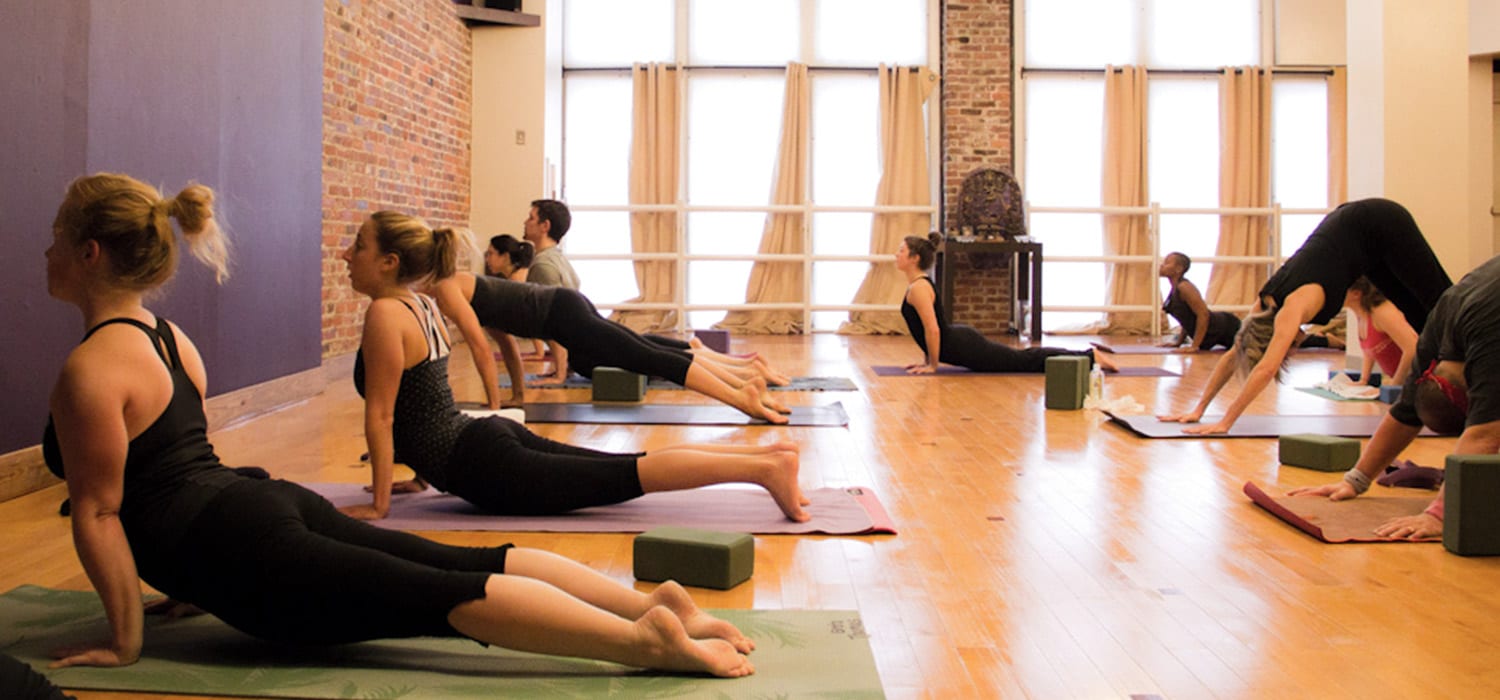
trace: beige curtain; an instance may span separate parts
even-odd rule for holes
[[[1142,66],[1107,66],[1105,76],[1104,142],[1101,200],[1102,206],[1143,206],[1148,203],[1147,158],[1147,73]],[[1155,305],[1156,272],[1150,263],[1109,263],[1107,270],[1106,303],[1113,305]],[[1117,215],[1103,216],[1104,250],[1107,255],[1152,255],[1152,249],[1147,215]],[[1137,312],[1109,312],[1101,332],[1112,334],[1145,334],[1151,331],[1151,311]]]
[[[1271,75],[1262,68],[1248,67],[1227,68],[1220,74],[1220,207],[1264,207],[1270,204],[1270,173]],[[1268,273],[1265,263],[1221,263],[1215,263],[1206,297],[1210,306],[1248,304],[1253,302]],[[1268,215],[1223,215],[1216,254],[1220,256],[1261,256],[1271,253]]]
[[[651,63],[633,65],[633,107],[629,194],[630,204],[673,204],[676,200],[679,174],[678,121],[680,100],[676,70],[672,66]],[[675,252],[677,248],[676,215],[671,212],[631,213],[632,250],[637,253]],[[673,302],[677,279],[676,262],[654,260],[633,262],[640,295],[631,302]],[[668,310],[618,310],[610,318],[641,332],[675,329],[677,323],[677,312]]]
[[[1348,154],[1347,115],[1347,69],[1341,66],[1334,68],[1327,84],[1329,192],[1329,206],[1336,206],[1347,201],[1348,196],[1347,167]]]
[[[790,62],[786,72],[782,129],[770,201],[774,205],[803,205],[808,194],[810,111],[810,93],[807,65]],[[746,303],[802,302],[804,290],[804,266],[799,262],[757,262],[752,266],[746,293]],[[732,311],[713,327],[743,334],[797,334],[803,331],[803,314],[796,310],[766,310],[762,311]],[[758,251],[762,254],[804,254],[803,213],[768,213]]]
[[[875,205],[930,205],[928,156],[923,106],[939,76],[925,68],[909,68],[882,64],[878,69],[881,140],[880,151],[882,170],[875,197]],[[870,251],[872,255],[894,254],[905,235],[926,235],[930,228],[931,216],[919,213],[878,213],[873,216]],[[899,305],[907,283],[890,261],[873,262],[851,303]],[[856,312],[837,331],[844,334],[903,334],[908,331],[898,311]]]

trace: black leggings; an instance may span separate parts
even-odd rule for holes
[[[608,453],[569,445],[538,436],[513,421],[496,416],[473,421],[460,433],[445,476],[447,491],[490,513],[510,515],[540,515],[561,513],[581,508],[618,503],[639,497],[644,493],[639,480],[637,459],[645,453],[623,454]]]
[[[579,350],[569,348],[568,362],[571,369],[582,376],[592,378],[593,370],[600,366],[615,366],[610,363],[615,361],[601,359],[598,353],[589,353],[596,348],[587,348]],[[690,351],[691,345],[686,341],[650,334],[641,334],[641,338],[651,344],[663,350],[674,350],[687,354],[690,364],[692,359]],[[609,323],[618,323],[613,321]]]
[[[964,367],[977,372],[1045,373],[1045,359],[1052,356],[1092,356],[1091,350],[1073,350],[1051,347],[1033,347],[1018,349],[990,341],[973,327],[961,324],[952,324],[942,337],[941,362]]]
[[[1370,257],[1364,273],[1375,287],[1401,310],[1414,330],[1420,333],[1428,316],[1442,294],[1453,284],[1408,210],[1398,204],[1385,200],[1368,200],[1358,203],[1357,222],[1345,235],[1355,237]]]
[[[600,316],[590,301],[579,293],[564,289],[558,289],[548,313],[545,329],[548,337],[555,340],[569,350],[570,356],[581,350],[589,362],[599,361],[587,354],[592,351],[596,356],[609,355],[608,365],[650,376],[658,376],[683,386],[693,357],[689,354],[675,349],[658,346],[646,340],[629,328]]]
[[[469,548],[441,544],[408,533],[378,528],[340,513],[327,500],[295,484],[278,480],[247,480],[224,489],[185,529],[186,536],[161,571],[141,571],[143,579],[175,599],[195,604],[247,634],[273,641],[308,644],[335,644],[374,639],[425,636],[461,636],[446,619],[458,604],[483,598],[488,577],[504,572],[507,545],[495,548]]]

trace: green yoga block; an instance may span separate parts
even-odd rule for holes
[[[1278,442],[1279,459],[1282,464],[1329,472],[1337,472],[1344,471],[1356,464],[1360,454],[1360,443],[1357,439],[1311,434],[1282,435]]]
[[[612,367],[595,367],[592,378],[592,401],[615,401],[638,402],[644,399],[647,381],[644,375]]]
[[[1443,544],[1448,551],[1465,556],[1500,555],[1500,511],[1495,506],[1500,503],[1500,455],[1449,455],[1445,462]]]
[[[1075,410],[1083,408],[1085,398],[1087,394],[1091,364],[1089,358],[1081,356],[1052,356],[1045,360],[1045,408],[1050,409]]]
[[[659,527],[638,535],[633,543],[634,575],[639,580],[660,582],[670,580],[686,585],[726,590],[750,578],[754,568],[754,539],[749,534],[720,532],[677,527]]]

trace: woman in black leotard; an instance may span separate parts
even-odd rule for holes
[[[767,489],[790,520],[807,521],[797,481],[797,457],[794,446],[747,447],[687,445],[633,454],[612,454],[562,444],[538,437],[519,424],[498,416],[474,420],[457,410],[447,377],[448,338],[434,301],[411,287],[429,278],[446,278],[454,274],[456,235],[451,229],[432,230],[416,218],[392,212],[377,212],[362,227],[353,245],[344,253],[353,289],[372,298],[355,368],[355,384],[366,400],[365,431],[373,473],[374,505],[348,507],[345,512],[360,518],[385,517],[392,491],[420,490],[426,482],[492,512],[503,514],[546,514],[626,501],[648,492],[677,490],[728,482],[755,483]],[[418,479],[392,484],[395,454],[417,474]],[[560,288],[516,285],[549,293]]]
[[[1164,342],[1161,346],[1176,348],[1182,352],[1193,352],[1212,349],[1216,346],[1230,347],[1241,321],[1231,313],[1223,311],[1210,311],[1196,285],[1184,277],[1191,265],[1191,259],[1181,252],[1172,252],[1165,256],[1159,270],[1159,275],[1170,282],[1172,288],[1163,304],[1163,310],[1178,322],[1180,331],[1174,340]]]
[[[452,319],[471,348],[483,347],[475,341],[484,338],[482,327],[498,330],[509,336],[537,337],[552,340],[572,349],[586,348],[587,355],[608,354],[608,365],[651,376],[658,376],[728,404],[754,418],[763,419],[773,423],[786,423],[789,410],[769,395],[766,376],[758,367],[748,372],[693,352],[684,352],[651,343],[627,327],[603,318],[585,296],[569,289],[519,283],[459,271],[428,286],[444,315]],[[493,367],[493,358],[486,359],[484,352],[471,352],[483,380],[486,363]],[[515,352],[513,337],[502,340],[502,353]],[[513,384],[525,378],[512,375]]]
[[[169,219],[177,220],[193,252],[224,279],[225,247],[212,218],[212,191],[195,184],[169,200],[132,177],[103,174],[73,182],[55,220],[47,260],[48,292],[80,309],[88,334],[66,360],[51,397],[51,415],[43,443],[47,465],[67,480],[75,545],[85,573],[100,596],[111,629],[101,641],[57,652],[57,665],[122,666],[138,660],[144,643],[142,579],[172,598],[172,604],[195,605],[254,637],[300,644],[333,644],[380,638],[457,635],[520,650],[604,659],[630,665],[736,676],[754,672],[744,654],[752,645],[732,626],[700,613],[680,586],[666,585],[645,596],[574,562],[542,551],[509,547],[469,548],[439,544],[410,534],[381,529],[345,516],[316,494],[287,481],[249,478],[222,466],[207,438],[202,396],[207,381],[201,356],[181,329],[145,309],[142,300],[173,276],[178,248]]]
[[[932,265],[942,236],[934,231],[928,238],[907,236],[894,256],[897,270],[906,275],[909,285],[901,308],[901,312],[913,339],[925,354],[925,362],[906,365],[907,373],[924,374],[935,372],[941,361],[981,372],[1044,373],[1046,357],[1074,355],[1090,357],[1108,371],[1114,371],[1114,366],[1090,350],[1073,350],[1050,347],[1036,347],[1017,349],[990,341],[972,327],[961,324],[943,324],[941,303],[926,272]]]
[[[1367,276],[1404,313],[1413,329],[1420,333],[1427,316],[1451,282],[1409,212],[1398,203],[1383,199],[1366,199],[1340,205],[1323,220],[1297,252],[1262,286],[1254,309],[1245,317],[1232,349],[1219,360],[1196,407],[1190,412],[1158,416],[1162,420],[1196,424],[1237,368],[1245,376],[1244,387],[1217,424],[1186,427],[1183,432],[1199,434],[1226,433],[1255,397],[1273,381],[1280,381],[1286,363],[1302,336],[1302,324],[1326,324],[1342,309],[1347,289],[1361,275]]]

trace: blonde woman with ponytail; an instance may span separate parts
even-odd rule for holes
[[[735,627],[699,611],[683,588],[669,582],[644,595],[576,563],[535,549],[452,547],[350,519],[316,494],[289,482],[251,476],[222,466],[207,438],[202,398],[207,386],[202,358],[185,332],[146,309],[143,299],[173,277],[178,255],[174,219],[192,251],[221,281],[227,278],[227,245],[213,218],[213,191],[194,184],[170,199],[129,176],[100,174],[72,182],[55,220],[46,259],[48,294],[79,309],[87,334],[66,360],[52,395],[42,450],[49,468],[67,481],[75,546],[89,580],[101,597],[110,629],[99,641],[54,651],[54,666],[125,666],[138,660],[145,645],[141,580],[170,596],[162,608],[191,604],[245,633],[273,642],[313,645],[420,636],[460,636],[515,649],[600,659],[638,667],[738,676],[754,672],[746,655],[753,646]]]

